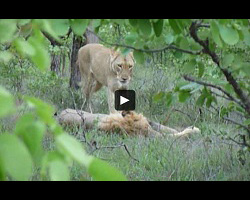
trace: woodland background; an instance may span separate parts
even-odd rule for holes
[[[51,19],[0,19],[0,26],[0,180],[208,180],[250,180],[250,160],[250,118],[249,80],[250,72],[250,32],[248,19]],[[95,129],[87,131],[77,127],[69,128],[61,127],[53,117],[54,113],[67,108],[80,109],[84,99],[79,85],[80,75],[76,63],[78,48],[89,43],[100,43],[108,47],[115,47],[125,54],[133,50],[136,63],[130,88],[135,90],[137,95],[136,112],[142,113],[148,118],[179,130],[192,125],[201,128],[201,134],[190,136],[187,140],[172,138],[148,138],[104,133]],[[94,113],[108,113],[106,88],[102,88],[93,98]]]

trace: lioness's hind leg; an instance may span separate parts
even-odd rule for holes
[[[83,105],[83,106],[84,111],[87,107],[92,114],[91,102],[90,99],[92,94],[93,88],[95,84],[94,78],[92,73],[89,73],[89,76],[88,76],[83,89],[83,93],[85,94],[85,101]]]

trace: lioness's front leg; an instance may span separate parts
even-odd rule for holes
[[[107,90],[108,88],[108,104],[110,113],[117,113],[117,112],[114,107],[114,93],[108,86]]]

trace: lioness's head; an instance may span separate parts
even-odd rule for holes
[[[134,60],[133,53],[131,52],[125,56],[124,56],[119,52],[112,50],[111,51],[111,69],[116,75],[119,83],[123,86],[127,86],[131,78],[132,74],[132,70],[134,66],[135,62]]]

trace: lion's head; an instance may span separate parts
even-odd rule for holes
[[[102,118],[100,122],[99,123],[99,128],[102,130],[121,133],[120,132],[126,133],[129,135],[148,135],[149,133],[150,126],[147,120],[142,114],[138,114],[132,111],[122,111],[122,113],[111,114],[106,117]]]
[[[121,53],[117,51],[111,50],[110,56],[111,60],[111,69],[116,76],[121,89],[123,88],[126,89],[130,81],[132,74],[132,72],[135,62],[133,55],[133,53],[131,52],[126,55],[122,55]]]

